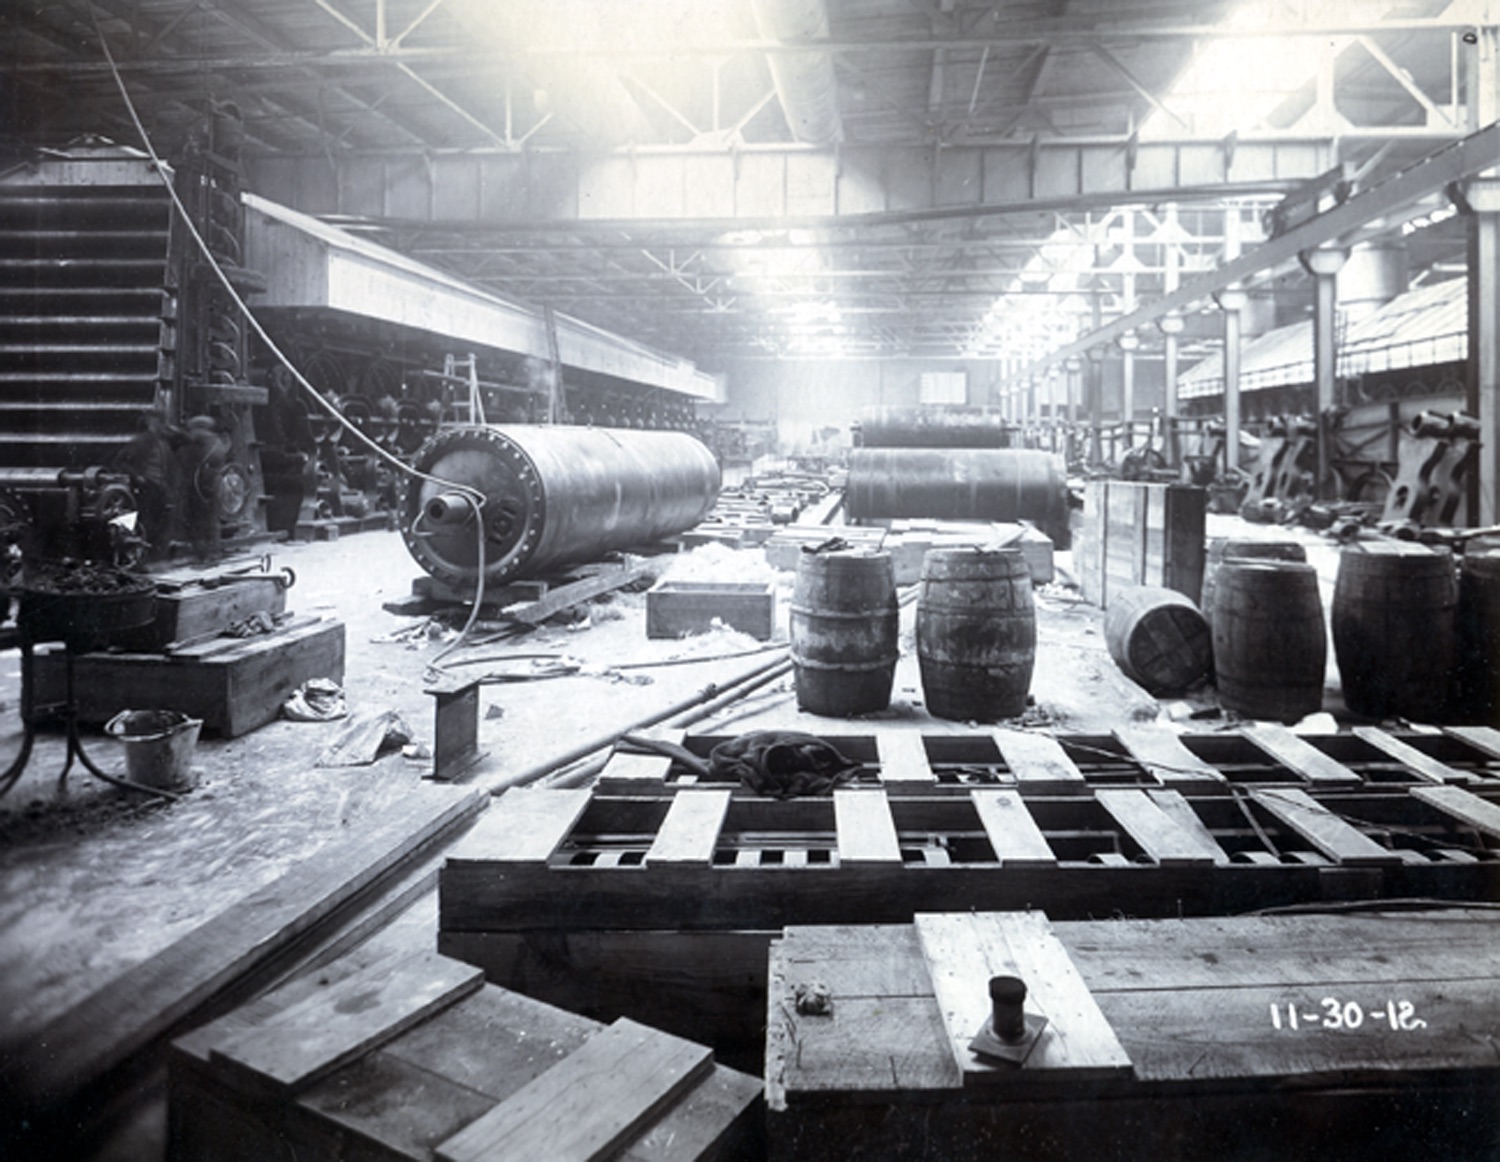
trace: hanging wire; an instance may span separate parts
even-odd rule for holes
[[[458,637],[428,664],[429,673],[441,672],[438,663],[463,644],[478,617],[485,589],[486,552],[483,507],[486,501],[484,493],[469,485],[443,479],[420,471],[383,448],[343,415],[336,405],[316,389],[274,341],[238,292],[197,228],[176,190],[167,167],[158,154],[131,98],[95,11],[90,9],[93,25],[116,86],[137,133],[184,226],[231,300],[272,355],[292,376],[301,389],[360,443],[379,458],[409,476],[461,495],[470,506],[475,520],[478,570],[475,595],[469,618]]]

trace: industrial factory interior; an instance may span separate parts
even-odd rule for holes
[[[1446,1162],[1500,1159],[1500,0],[3,0],[0,43],[0,1158],[45,1162],[990,1162]]]

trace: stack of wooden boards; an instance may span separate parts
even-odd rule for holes
[[[1276,725],[1229,733],[1181,736],[1153,727],[1122,728],[1113,736],[1048,736],[1015,730],[931,736],[896,729],[826,738],[863,769],[829,797],[775,800],[694,778],[654,755],[616,754],[593,789],[509,791],[448,857],[440,877],[440,950],[485,968],[491,979],[562,1005],[618,1013],[740,1051],[758,1038],[765,948],[785,925],[909,922],[919,911],[1041,909],[1057,920],[1111,914],[1156,917],[1224,915],[1264,907],[1421,897],[1463,902],[1494,900],[1500,892],[1500,733],[1480,727],[1396,736],[1380,731],[1305,738]],[[723,736],[681,738],[690,751],[706,756]]]
[[[622,1019],[606,1027],[485,983],[478,970],[421,949],[391,953],[367,963],[351,958],[299,979],[176,1041],[170,1066],[170,1156],[178,1162],[254,1162],[283,1157],[319,1162],[351,1158],[413,1162],[493,1162],[616,1157],[694,1159],[742,1156],[760,1140],[760,1080],[716,1064],[707,1048]]]

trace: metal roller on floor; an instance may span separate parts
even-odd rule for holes
[[[414,464],[418,472],[483,493],[485,583],[496,584],[558,565],[596,559],[605,553],[642,545],[697,525],[712,509],[720,484],[720,470],[710,451],[695,438],[679,432],[518,425],[466,425],[442,429],[417,451]],[[452,585],[474,585],[480,572],[474,512],[464,493],[415,477],[404,498],[402,532],[410,553],[426,572]]]
[[[1010,521],[1033,521],[1060,544],[1066,544],[1068,501],[1063,462],[1057,455],[1033,449],[962,448],[864,448],[851,451],[845,508],[851,520],[908,519]]]

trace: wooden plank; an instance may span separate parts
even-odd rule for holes
[[[1176,823],[1178,827],[1195,837],[1198,846],[1210,854],[1215,864],[1228,864],[1230,859],[1188,800],[1179,791],[1162,788],[1151,788],[1146,791],[1152,802]]]
[[[491,798],[482,791],[415,786],[396,812],[352,841],[327,845],[286,874],[205,922],[153,957],[122,972],[73,1008],[15,1044],[0,1045],[0,1089],[12,1096],[12,1110],[59,1108],[152,1042],[175,1031],[224,989],[271,965],[321,926],[345,916],[350,904],[407,865],[413,855],[484,810]]]
[[[642,1132],[713,1067],[709,1049],[622,1018],[590,1039],[582,1047],[463,1130],[438,1145],[433,1154],[442,1162],[529,1162],[544,1158],[558,1162],[587,1162],[608,1157]]]
[[[1244,735],[1260,749],[1316,786],[1355,784],[1362,782],[1360,776],[1278,723],[1258,722],[1244,730]]]
[[[1007,766],[1015,777],[1020,789],[1040,792],[1087,793],[1089,789],[1083,774],[1067,755],[1058,741],[1051,736],[1007,729],[996,729],[992,736]]]
[[[726,789],[684,789],[676,793],[645,859],[647,866],[667,864],[710,866],[722,826],[731,801],[731,792]]]
[[[971,799],[997,859],[1002,866],[1056,867],[1057,858],[1018,793],[1007,790],[972,790]]]
[[[1341,818],[1329,811],[1301,790],[1294,788],[1251,788],[1250,794],[1253,801],[1266,809],[1328,857],[1345,866],[1378,866],[1399,864],[1400,858],[1395,852],[1381,846]]]
[[[1399,762],[1421,778],[1437,784],[1472,781],[1473,775],[1449,767],[1407,743],[1390,735],[1376,727],[1355,726],[1352,731],[1354,735]]]
[[[855,789],[835,789],[834,794],[835,828],[840,865],[847,865],[863,863],[900,864],[902,860],[898,838],[887,797],[883,790]]]
[[[481,987],[483,971],[424,949],[408,955],[382,960],[290,1007],[271,1020],[250,1029],[214,1048],[213,1055],[276,1085],[293,1090],[302,1089]]]
[[[1151,776],[1164,786],[1177,786],[1189,789],[1220,787],[1227,789],[1228,780],[1223,774],[1186,747],[1175,732],[1167,728],[1148,724],[1131,724],[1114,728],[1113,735]]]
[[[627,793],[635,789],[643,789],[643,785],[659,785],[666,781],[674,760],[667,754],[634,753],[620,749],[618,744],[600,774],[597,783],[599,789],[616,790]],[[666,744],[681,746],[686,736],[686,730],[658,727],[632,733],[632,737],[661,741]]]
[[[1098,788],[1096,798],[1109,814],[1131,837],[1153,861],[1162,866],[1215,863],[1215,851],[1204,846],[1195,833],[1182,828],[1140,788]]]
[[[1458,787],[1434,787],[1418,786],[1411,788],[1412,796],[1459,820],[1465,824],[1493,837],[1500,837],[1500,806]]]
[[[545,862],[570,831],[588,805],[592,791],[587,787],[566,789],[514,788],[507,791],[480,822],[454,849],[449,858],[449,864],[477,861],[507,863]]]
[[[1484,726],[1449,726],[1443,728],[1443,732],[1481,751],[1491,758],[1500,759],[1500,730]]]
[[[918,913],[914,921],[955,1058],[966,1084],[1014,1083],[1020,1080],[1048,1080],[1067,1085],[1128,1075],[1131,1062],[1045,915],[1037,912]],[[991,1018],[991,1004],[986,983],[995,975],[1014,975],[1027,983],[1025,1010],[1047,1018],[1049,1023],[1022,1068],[984,1062],[968,1049],[969,1043]]]
[[[877,730],[875,737],[881,780],[888,788],[900,783],[926,788],[936,782],[936,777],[931,768],[922,735],[913,731]]]
[[[503,616],[527,625],[536,625],[563,610],[602,594],[622,588],[644,577],[651,568],[646,562],[631,566],[612,569],[553,590],[537,601],[508,606],[501,611]]]

